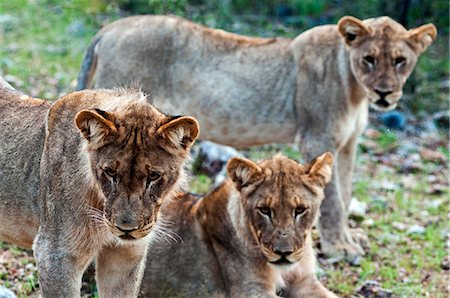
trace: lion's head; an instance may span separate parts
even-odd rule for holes
[[[104,200],[98,208],[103,211],[103,220],[113,234],[124,240],[140,239],[148,234],[155,223],[159,209],[164,199],[169,197],[177,190],[183,165],[188,155],[188,151],[199,133],[199,127],[197,121],[191,117],[171,117],[163,114],[146,102],[142,95],[133,96],[140,97],[126,105],[119,105],[113,109],[106,111],[98,109],[81,110],[76,114],[75,122],[86,142],[84,152],[88,155],[93,182]]]
[[[307,238],[316,219],[321,202],[324,197],[324,189],[331,177],[332,161],[333,159],[331,153],[324,153],[307,165],[302,165],[281,155],[264,161],[258,164],[246,159],[237,157],[230,160],[227,166],[228,174],[240,195],[244,218],[243,222],[248,226],[262,253],[270,264],[277,265],[290,265],[300,260],[307,244]]]
[[[379,110],[387,111],[395,108],[402,94],[402,89],[404,84],[414,68],[418,57],[436,39],[437,31],[433,24],[427,24],[411,30],[407,30],[401,25],[388,17],[373,18],[362,21],[353,17],[347,16],[340,19],[338,23],[338,30],[345,40],[349,52],[351,69],[356,79],[364,88],[372,105]]]

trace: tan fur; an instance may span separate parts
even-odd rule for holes
[[[53,104],[34,99],[23,99],[19,92],[0,89],[0,240],[30,248],[32,243],[39,271],[39,283],[43,297],[79,297],[82,273],[90,262],[96,260],[96,276],[100,297],[132,297],[137,295],[143,272],[148,240],[162,203],[177,193],[188,151],[198,133],[198,123],[191,117],[170,117],[161,113],[148,103],[145,97],[139,92],[127,90],[105,90],[76,92],[66,95]],[[180,137],[174,140],[164,136],[172,134]]]
[[[161,212],[165,222],[171,224],[171,235],[176,235],[182,240],[178,243],[154,242],[149,245],[149,256],[141,289],[141,297],[276,297],[281,291],[284,297],[337,297],[319,283],[315,275],[315,256],[313,252],[311,237],[311,229],[319,211],[319,207],[324,195],[324,186],[331,178],[332,157],[331,153],[325,153],[307,165],[303,166],[283,156],[279,155],[258,164],[243,158],[233,158],[228,163],[227,169],[230,178],[212,192],[200,199],[185,195],[164,205]]]
[[[1,84],[0,89],[0,240],[15,244],[24,248],[30,248],[39,226],[39,204],[37,198],[39,190],[39,166],[45,138],[45,117],[50,107],[50,103],[45,101],[28,97],[13,88],[8,84]],[[0,82],[6,82],[0,76]]]
[[[343,17],[337,25],[326,25],[313,28],[292,39],[263,39],[240,36],[204,27],[177,17],[165,16],[139,16],[119,20],[103,28],[96,36],[86,54],[79,80],[78,88],[86,88],[95,74],[95,87],[111,87],[139,80],[144,90],[151,91],[154,104],[168,112],[193,114],[202,126],[201,138],[236,147],[250,146],[271,143],[286,143],[297,142],[305,158],[309,159],[325,151],[331,151],[336,157],[332,180],[326,188],[326,198],[321,208],[322,216],[319,223],[323,252],[329,255],[345,256],[350,259],[363,254],[361,233],[352,235],[347,222],[347,207],[351,197],[351,182],[358,138],[366,125],[369,104],[380,110],[389,110],[395,108],[402,93],[402,88],[420,56],[437,36],[436,28],[431,24],[408,30],[388,17],[359,20],[353,17]]]

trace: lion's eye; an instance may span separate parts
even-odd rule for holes
[[[406,58],[404,57],[397,57],[394,61],[395,66],[399,66],[405,63],[406,62]]]
[[[105,167],[104,172],[109,178],[113,178],[114,179],[116,175],[116,171],[110,168],[106,168]]]
[[[161,174],[155,171],[151,171],[147,177],[146,188],[148,188],[151,182],[153,182],[161,178]]]
[[[363,59],[364,62],[370,65],[374,65],[376,61],[376,60],[373,56],[367,55],[368,56],[364,56]]]
[[[301,216],[306,212],[308,208],[304,206],[298,206],[297,208],[296,206],[295,213],[296,218],[297,216]]]
[[[161,176],[161,174],[155,171],[152,171],[148,176],[148,180],[153,181],[158,180]]]
[[[258,211],[262,214],[267,216],[271,216],[271,211],[269,207],[258,207]]]

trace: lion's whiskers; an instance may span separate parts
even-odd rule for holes
[[[168,221],[162,218],[159,218],[154,226],[152,230],[152,237],[153,235],[155,241],[159,243],[164,242],[168,244],[176,243],[178,242],[182,242],[182,238],[175,232],[172,230],[173,224],[174,226],[173,222]]]

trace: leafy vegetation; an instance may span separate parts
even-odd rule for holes
[[[79,0],[69,1],[47,0],[17,0],[1,2],[0,7],[0,71],[12,85],[31,95],[52,100],[74,89],[78,71],[84,51],[94,34],[104,25],[123,16],[140,13],[164,14],[169,13],[185,16],[197,22],[239,33],[258,36],[279,36],[294,37],[305,29],[324,23],[335,23],[342,15],[349,14],[362,18],[385,14],[404,20],[410,28],[430,21],[437,24],[440,37],[420,60],[405,90],[405,99],[398,109],[408,114],[408,128],[404,131],[390,131],[383,128],[375,113],[371,114],[371,127],[362,139],[354,180],[354,196],[368,207],[364,217],[352,217],[350,225],[368,230],[371,245],[369,254],[354,266],[322,258],[319,253],[320,276],[323,282],[341,296],[348,297],[358,294],[358,289],[368,280],[375,281],[398,297],[447,297],[449,293],[448,282],[450,275],[443,263],[450,246],[448,175],[449,146],[448,133],[427,129],[427,123],[431,114],[441,110],[448,110],[448,11],[449,1],[411,1],[406,19],[402,16],[401,1],[356,0],[352,1],[298,0],[277,1],[273,0],[223,0],[219,1],[185,0],[154,1],[150,0]],[[20,296],[26,297],[35,294],[38,288],[35,264],[31,253],[0,243],[0,285],[13,289]],[[301,156],[293,146],[273,145],[247,149],[242,153],[256,160],[281,152],[292,158],[302,160]],[[193,177],[190,191],[203,193],[210,189],[212,179],[202,173]],[[95,295],[95,287],[87,281],[86,296]]]

